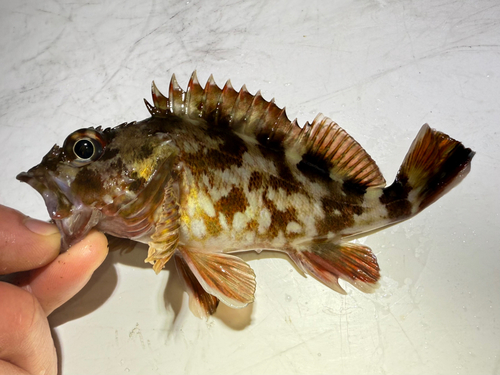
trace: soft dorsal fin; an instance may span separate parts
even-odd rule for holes
[[[152,116],[163,117],[169,114],[202,118],[214,126],[222,125],[230,127],[234,132],[255,137],[261,145],[274,149],[293,148],[298,157],[297,162],[304,168],[308,168],[332,179],[339,179],[364,188],[385,186],[385,180],[374,161],[358,143],[338,125],[330,119],[319,114],[311,124],[307,123],[301,128],[296,121],[289,121],[285,108],[281,109],[273,101],[266,101],[259,92],[252,96],[244,86],[237,92],[228,80],[222,89],[217,86],[211,75],[204,88],[200,84],[194,71],[185,92],[180,88],[173,74],[169,89],[169,98],[162,95],[153,82],[152,87],[153,107],[146,100],[146,105]]]
[[[349,183],[366,187],[381,187],[385,186],[385,180],[376,164],[366,151],[361,147],[359,143],[337,124],[329,118],[318,113],[312,124],[306,123],[296,138],[289,140],[302,156],[302,163],[307,163],[318,168],[322,169],[324,173],[328,173],[332,179],[336,176]]]

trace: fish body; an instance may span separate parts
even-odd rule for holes
[[[300,269],[340,293],[345,293],[337,282],[341,277],[365,292],[373,290],[380,276],[377,260],[369,248],[349,241],[410,218],[425,208],[462,180],[468,172],[474,152],[447,136],[424,125],[412,145],[393,184],[387,187],[379,168],[362,147],[333,121],[321,114],[302,127],[288,119],[284,110],[243,88],[238,93],[229,82],[220,90],[211,77],[203,89],[193,73],[186,93],[180,88],[173,76],[167,98],[152,83],[153,104],[145,103],[152,117],[139,122],[126,123],[113,128],[80,129],[70,135],[62,147],[54,146],[39,165],[17,177],[39,191],[44,198],[50,215],[61,231],[63,250],[80,240],[90,229],[95,228],[118,237],[129,238],[150,245],[147,258],[157,273],[172,257],[189,290],[192,310],[202,317],[214,312],[219,301],[233,307],[242,307],[254,300],[255,276],[248,264],[230,253],[252,250],[272,250],[286,252]]]

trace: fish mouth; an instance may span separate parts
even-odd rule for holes
[[[50,217],[58,228],[61,234],[61,245],[60,252],[64,252],[85,237],[88,232],[98,224],[102,215],[99,210],[85,205],[72,194],[68,183],[60,179],[49,170],[41,165],[37,165],[26,172],[22,172],[15,177],[20,181],[28,184],[40,193],[45,203]]]

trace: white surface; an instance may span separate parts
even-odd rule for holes
[[[466,374],[477,373],[500,374],[500,282],[499,221],[500,4],[497,0],[261,1],[106,1],[19,1],[0,4],[0,162],[0,201],[41,219],[48,219],[42,199],[32,188],[15,180],[16,174],[35,165],[54,143],[61,144],[69,133],[79,128],[98,125],[111,126],[149,116],[141,100],[148,97],[152,79],[166,93],[171,73],[175,72],[183,88],[194,68],[203,84],[211,72],[221,86],[228,77],[238,89],[244,82],[252,93],[260,89],[267,100],[273,97],[302,123],[320,112],[333,118],[363,145],[379,165],[387,180],[391,182],[414,136],[425,121],[477,151],[470,175],[454,190],[415,219],[361,240],[376,252],[383,272],[380,290],[369,296],[347,286],[348,296],[340,296],[314,280],[301,277],[285,259],[247,256],[259,279],[255,304],[240,311],[223,308],[207,322],[191,316],[181,286],[171,264],[159,277],[143,263],[144,247],[123,255],[114,251],[81,294],[50,316],[59,347],[63,374],[334,374]]]

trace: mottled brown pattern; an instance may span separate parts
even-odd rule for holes
[[[249,192],[251,192],[260,188],[261,188],[263,181],[263,177],[261,173],[256,171],[253,171],[250,176],[248,187]]]
[[[318,232],[318,236],[325,236],[328,232],[337,233],[346,228],[353,226],[354,222],[354,215],[361,215],[363,211],[363,207],[361,205],[363,201],[363,196],[355,197],[330,197],[323,197],[321,200],[322,207],[325,214],[324,218],[316,221],[316,227]]]
[[[205,148],[194,156],[194,158],[204,158],[206,159],[205,163],[209,165],[211,168],[223,170],[231,167],[232,166],[241,167],[243,163],[243,154],[248,151],[247,146],[244,141],[229,128],[230,127],[223,126],[216,128],[212,128],[208,130],[206,136],[216,139],[220,139],[221,143],[218,149]]]
[[[234,216],[237,212],[245,212],[248,205],[248,201],[247,200],[244,192],[241,188],[233,187],[229,192],[227,196],[222,197],[215,203],[214,207],[216,212],[224,214],[230,226]]]
[[[220,223],[218,215],[212,217],[208,215],[204,212],[202,212],[200,216],[204,223],[205,224],[208,236],[218,236],[223,230],[223,229]]]
[[[243,163],[243,154],[247,151],[247,147],[242,139],[233,133],[228,128],[228,134],[224,136],[222,143],[218,149],[214,149],[206,147],[200,141],[199,144],[201,147],[199,151],[195,153],[191,153],[181,152],[181,159],[191,170],[194,176],[198,177],[205,173],[210,169],[216,169],[223,170],[233,167],[231,166],[241,167]]]
[[[238,93],[228,83],[222,91],[211,77],[203,89],[193,73],[187,93],[181,90],[173,76],[168,99],[153,86],[154,107],[147,105],[152,117],[143,121],[123,124],[113,129],[80,129],[68,137],[62,149],[56,146],[46,155],[39,166],[19,175],[18,179],[29,183],[43,195],[52,218],[61,230],[64,250],[85,236],[91,226],[114,235],[150,243],[147,261],[154,263],[154,269],[157,273],[177,250],[179,267],[203,309],[209,314],[214,312],[219,299],[228,305],[242,307],[253,301],[255,274],[245,262],[223,253],[260,247],[286,251],[302,270],[340,292],[339,275],[364,291],[366,284],[374,284],[380,276],[375,256],[369,249],[359,244],[339,243],[340,239],[350,239],[408,218],[434,201],[466,176],[474,153],[453,139],[424,125],[406,157],[394,184],[384,189],[385,181],[375,163],[361,146],[333,121],[320,115],[302,128],[288,119],[284,110],[243,88]],[[90,160],[77,160],[73,154],[74,139],[86,133],[103,145],[105,153]],[[88,227],[82,216],[92,218]]]
[[[257,220],[250,220],[247,224],[248,231],[249,230],[256,232],[259,226],[259,224]]]
[[[154,150],[153,146],[150,144],[145,144],[141,145],[139,150],[137,154],[137,157],[141,159],[145,159],[149,157],[153,154]]]
[[[120,152],[120,151],[117,147],[116,149],[106,148],[104,153],[102,155],[99,160],[101,161],[105,161],[110,160],[117,156]]]
[[[276,144],[275,147],[280,147],[280,149],[272,149],[268,147],[260,146],[259,149],[264,158],[268,160],[272,160],[278,171],[278,177],[282,181],[277,181],[275,176],[270,176],[274,179],[274,184],[284,189],[288,193],[303,192],[303,185],[296,179],[291,170],[286,159],[285,151],[280,144]]]
[[[263,197],[264,206],[270,211],[271,215],[271,224],[267,231],[266,236],[271,239],[277,237],[280,231],[289,239],[295,238],[299,234],[293,233],[286,234],[286,228],[289,223],[294,221],[298,222],[296,210],[292,207],[291,207],[284,211],[278,210],[274,203],[270,200],[264,194]]]

